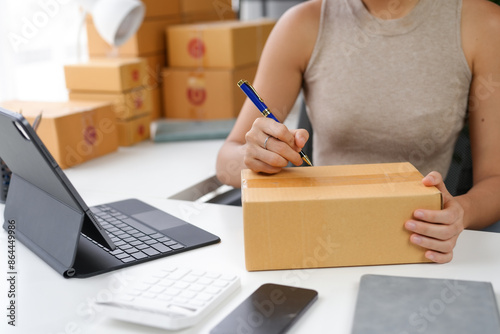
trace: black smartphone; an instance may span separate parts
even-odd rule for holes
[[[212,334],[236,334],[241,333],[266,334],[285,333],[312,304],[317,299],[318,295],[317,291],[308,289],[275,284],[264,284],[255,291],[227,316],[215,327],[209,332]]]

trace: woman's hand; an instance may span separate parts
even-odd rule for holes
[[[425,256],[432,261],[439,263],[443,263],[450,262],[453,257],[453,250],[456,244],[459,234],[464,230],[464,209],[454,197],[450,195],[443,181],[441,174],[437,172],[430,172],[422,181],[425,186],[435,186],[442,192],[444,205],[443,210],[434,210],[416,209],[413,215],[414,219],[410,220],[405,223],[405,228],[413,233],[410,237],[410,241],[415,244],[427,249]]]
[[[284,125],[268,118],[260,117],[254,121],[251,129],[246,133],[245,138],[246,142],[244,146],[244,162],[246,166],[256,172],[273,173],[277,173],[290,162],[297,166],[301,165],[303,161],[299,153],[309,138],[308,132],[304,129],[290,130]]]

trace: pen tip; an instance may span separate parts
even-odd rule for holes
[[[310,166],[313,166],[310,160],[307,155],[305,155],[302,157],[305,162]]]

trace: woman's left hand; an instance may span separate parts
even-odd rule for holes
[[[435,186],[441,191],[443,198],[443,210],[434,210],[418,209],[414,211],[413,218],[405,223],[405,228],[413,233],[410,237],[411,242],[424,248],[428,249],[425,253],[426,258],[438,263],[443,263],[450,262],[453,257],[453,250],[456,244],[458,237],[464,228],[464,209],[460,204],[447,190],[440,173],[434,171],[425,176],[422,181],[425,186]]]

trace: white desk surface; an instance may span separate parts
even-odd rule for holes
[[[164,330],[117,321],[101,316],[92,301],[109,299],[110,294],[122,285],[121,279],[124,275],[153,271],[164,265],[184,266],[239,274],[241,281],[241,288],[198,325],[177,333],[206,333],[262,283],[272,283],[299,286],[317,290],[319,294],[318,300],[291,329],[289,333],[350,333],[360,277],[364,274],[379,274],[487,281],[491,282],[498,298],[500,286],[500,234],[486,232],[464,231],[458,241],[453,262],[446,264],[423,264],[251,272],[246,272],[244,259],[242,208],[219,205],[170,200],[165,198],[192,184],[213,174],[216,154],[221,141],[167,144],[145,143],[67,170],[67,175],[89,205],[93,205],[132,197],[136,197],[217,235],[222,239],[222,243],[209,246],[94,277],[83,279],[65,279],[57,273],[24,246],[17,241],[17,324],[15,328],[7,325],[7,255],[2,255],[0,260],[4,275],[0,282],[0,305],[2,309],[1,333],[45,333],[49,334],[72,333],[165,333]],[[7,253],[6,232],[0,233],[1,254]],[[193,162],[194,153],[203,163]],[[3,215],[3,205],[0,205],[0,215]]]

